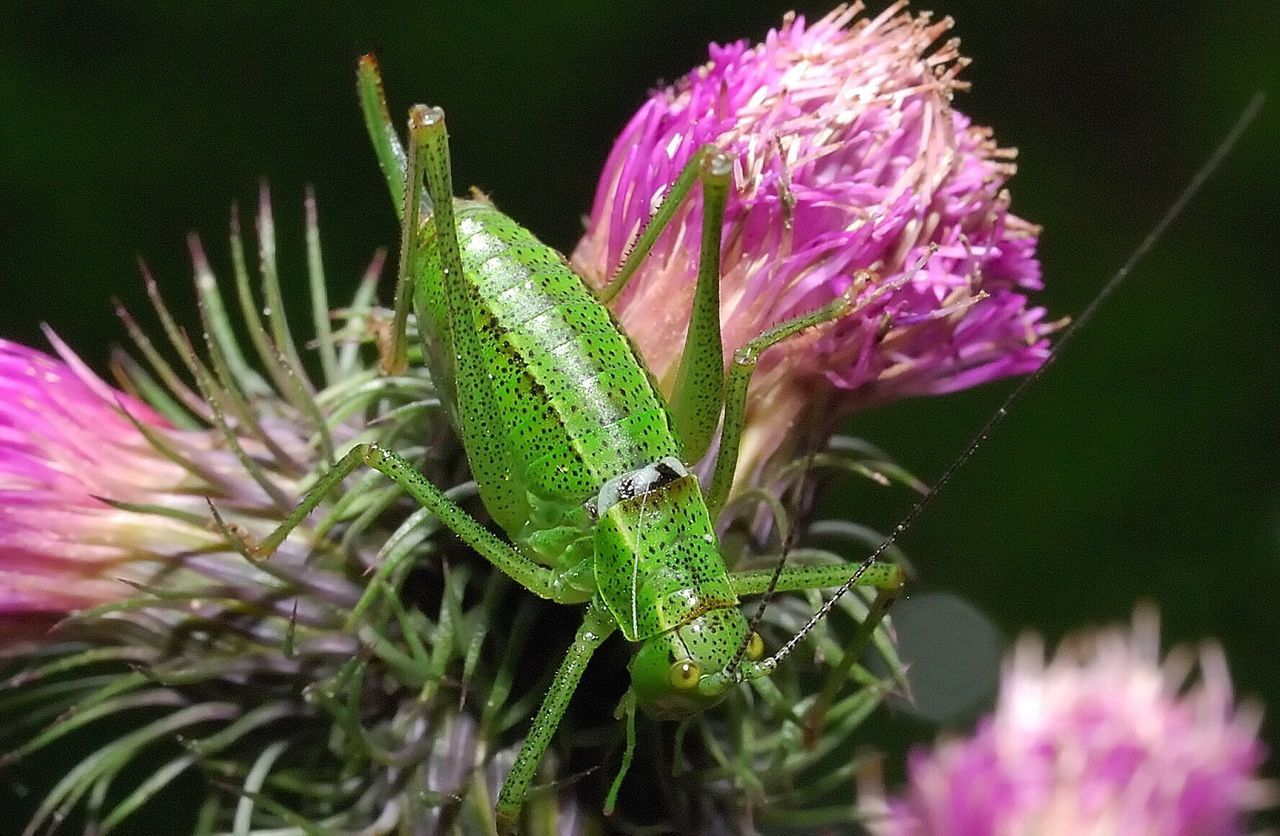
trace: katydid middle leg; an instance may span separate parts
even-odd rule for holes
[[[742,681],[768,675],[834,606],[837,601],[854,586],[870,586],[878,590],[865,616],[844,648],[844,655],[829,673],[822,689],[806,711],[803,730],[806,746],[814,747],[827,712],[857,659],[872,640],[875,630],[901,592],[905,580],[900,567],[891,563],[877,561],[874,556],[855,565],[846,564],[786,567],[779,569],[730,573],[730,584],[737,596],[776,592],[815,590],[836,587],[836,591],[798,633],[790,638],[775,654],[757,663],[748,663],[738,675]]]
[[[870,273],[861,273],[844,294],[816,310],[787,319],[769,328],[734,352],[733,362],[724,385],[724,412],[720,443],[706,495],[708,509],[714,518],[722,508],[732,488],[745,422],[746,400],[750,382],[762,354],[771,347],[808,330],[852,314],[881,295],[882,291],[878,290],[865,300],[857,301],[855,296],[869,284]]]
[[[251,550],[255,557],[268,556],[307,515],[360,464],[368,464],[388,476],[486,559],[536,595],[568,603],[581,603],[581,592],[568,591],[560,576],[494,535],[416,470],[413,465],[400,456],[377,445],[363,444],[354,448],[316,483],[306,499],[259,545]],[[424,206],[433,208],[443,272],[454,279],[446,284],[452,306],[469,312],[464,294],[459,289],[462,272],[453,217],[447,139],[441,111],[416,105],[410,113],[401,252],[398,280],[398,297],[411,283],[417,259],[419,214]],[[423,175],[431,182],[431,193],[442,197],[436,202],[424,201]],[[463,338],[471,333],[466,327],[454,329]]]

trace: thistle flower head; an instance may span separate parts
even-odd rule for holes
[[[217,502],[231,527],[247,539],[264,532],[302,489],[319,464],[312,426],[283,401],[264,398],[248,421],[232,424],[189,391],[181,390],[215,426],[176,426],[152,405],[113,387],[94,374],[54,333],[47,333],[59,357],[0,340],[0,542],[0,638],[28,638],[68,615],[137,598],[139,592],[182,591],[191,596],[213,585],[239,590],[242,602],[258,600],[278,618],[295,615],[265,603],[282,588],[280,575],[302,570],[308,562],[313,540],[310,526],[284,543],[270,573],[246,559],[211,519],[210,502]],[[325,591],[330,603],[350,606],[361,594],[355,582],[335,579]],[[331,429],[340,439],[352,436],[351,428],[338,425]],[[304,605],[304,622],[318,616],[321,610]],[[215,394],[218,399],[235,396],[229,388]],[[186,616],[163,619],[172,625]]]
[[[1139,610],[1131,632],[1112,631],[1081,636],[1062,646],[1046,665],[1042,644],[1033,637],[1020,642],[1006,668],[996,709],[968,740],[941,743],[932,753],[915,752],[909,763],[909,784],[905,796],[890,802],[875,831],[884,834],[1122,834],[1221,834],[1242,832],[1246,813],[1266,802],[1267,789],[1252,776],[1265,756],[1258,738],[1259,716],[1235,707],[1227,669],[1220,648],[1207,646],[1199,656],[1200,681],[1187,685],[1192,663],[1187,654],[1175,652],[1161,663],[1157,620],[1153,612]]]
[[[859,18],[860,6],[840,7],[809,27],[801,16],[790,18],[756,47],[740,42],[710,48],[710,60],[672,87],[656,91],[626,126],[609,156],[585,235],[572,256],[576,267],[594,283],[606,283],[682,166],[700,146],[713,142],[736,160],[722,243],[721,317],[726,355],[782,319],[813,310],[847,291],[861,270],[874,270],[875,281],[859,295],[868,304],[820,333],[792,340],[766,354],[753,382],[741,474],[769,458],[793,426],[815,421],[830,430],[830,416],[903,396],[948,392],[1039,367],[1048,349],[1042,309],[1028,307],[1024,292],[1041,287],[1034,226],[1011,214],[1004,182],[1013,173],[1012,152],[998,148],[989,130],[974,125],[950,103],[963,64],[955,39],[936,45],[951,23],[902,13],[898,3],[874,19]],[[678,363],[696,273],[701,201],[693,200],[677,216],[617,305],[617,312],[660,381],[670,382]]]
[[[115,507],[99,497],[111,497],[122,502],[145,503],[182,485],[183,468],[158,456],[126,414],[163,432],[171,426],[148,406],[104,384],[53,334],[49,336],[63,360],[0,339],[0,546],[0,613],[39,620],[123,597],[134,591],[116,577],[134,573],[138,567],[132,555],[148,552],[158,533],[138,523],[139,516]],[[193,538],[185,535],[183,545],[190,548]]]
[[[92,372],[52,331],[47,332],[58,358],[0,339],[0,612],[5,630],[28,635],[37,627],[74,612],[136,595],[139,586],[157,584],[172,587],[194,580],[184,562],[196,554],[225,547],[223,536],[198,522],[208,516],[207,497],[220,496],[240,512],[270,504],[270,497],[241,470],[232,453],[210,430],[180,430],[148,404],[109,385]],[[238,558],[225,561],[224,575],[237,571]],[[281,440],[299,452],[299,438]],[[147,509],[165,509],[165,514],[148,513]]]

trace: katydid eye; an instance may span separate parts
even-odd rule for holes
[[[764,643],[762,638],[757,632],[752,632],[747,644],[745,655],[751,661],[757,661],[763,656],[764,650]]]
[[[697,665],[687,660],[672,664],[670,671],[670,679],[673,686],[679,689],[688,689],[694,687],[700,679],[700,671]]]

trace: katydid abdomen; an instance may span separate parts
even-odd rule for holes
[[[456,219],[465,286],[470,298],[469,310],[449,311],[432,223],[425,224],[414,300],[431,370],[439,380],[472,467],[482,501],[496,522],[519,544],[543,530],[571,524],[588,536],[594,523],[585,508],[608,480],[665,458],[680,458],[681,448],[671,428],[669,414],[650,377],[607,310],[554,251],[499,211],[483,203],[458,201]]]

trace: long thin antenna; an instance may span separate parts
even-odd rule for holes
[[[1074,321],[1062,331],[1052,351],[1038,369],[1020,381],[972,439],[961,454],[948,466],[934,485],[907,513],[886,538],[859,567],[851,578],[834,593],[799,631],[772,656],[760,664],[771,666],[785,658],[794,648],[856,583],[861,577],[916,520],[950,481],[958,470],[976,451],[1002,422],[1015,402],[1046,373],[1073,338],[1093,317],[1101,304],[1115,291],[1195,196],[1233,148],[1260,111],[1265,100],[1265,93],[1256,92],[1230,130],[1158,222],[1142,240],[1130,256]]]
[[[780,554],[775,564],[773,573],[759,603],[755,613],[748,623],[748,629],[733,658],[725,670],[734,674],[744,658],[752,637],[763,620],[768,606],[775,592],[788,556],[795,542],[799,528],[793,524],[790,518],[781,520],[775,519],[775,525],[781,525]],[[811,449],[804,457],[807,461],[793,489],[794,511],[805,504],[804,494],[811,471],[815,451]]]
[[[799,533],[799,527],[792,524],[790,518],[776,520],[782,532],[780,556],[775,564],[773,573],[740,645],[732,660],[725,670],[730,676],[735,674],[744,657],[752,637],[762,621],[782,574],[787,557]],[[846,293],[853,294],[848,298],[853,306],[850,313],[905,286],[920,272],[938,249],[937,244],[929,244],[920,255],[913,269],[904,272],[877,287],[862,302],[854,303],[861,279],[856,280]],[[805,500],[805,493],[816,453],[812,439],[805,455],[796,461],[804,460],[805,464],[793,489],[792,495],[797,511]],[[869,281],[872,274],[867,273],[865,278]],[[975,299],[983,298],[984,294],[978,294]]]

